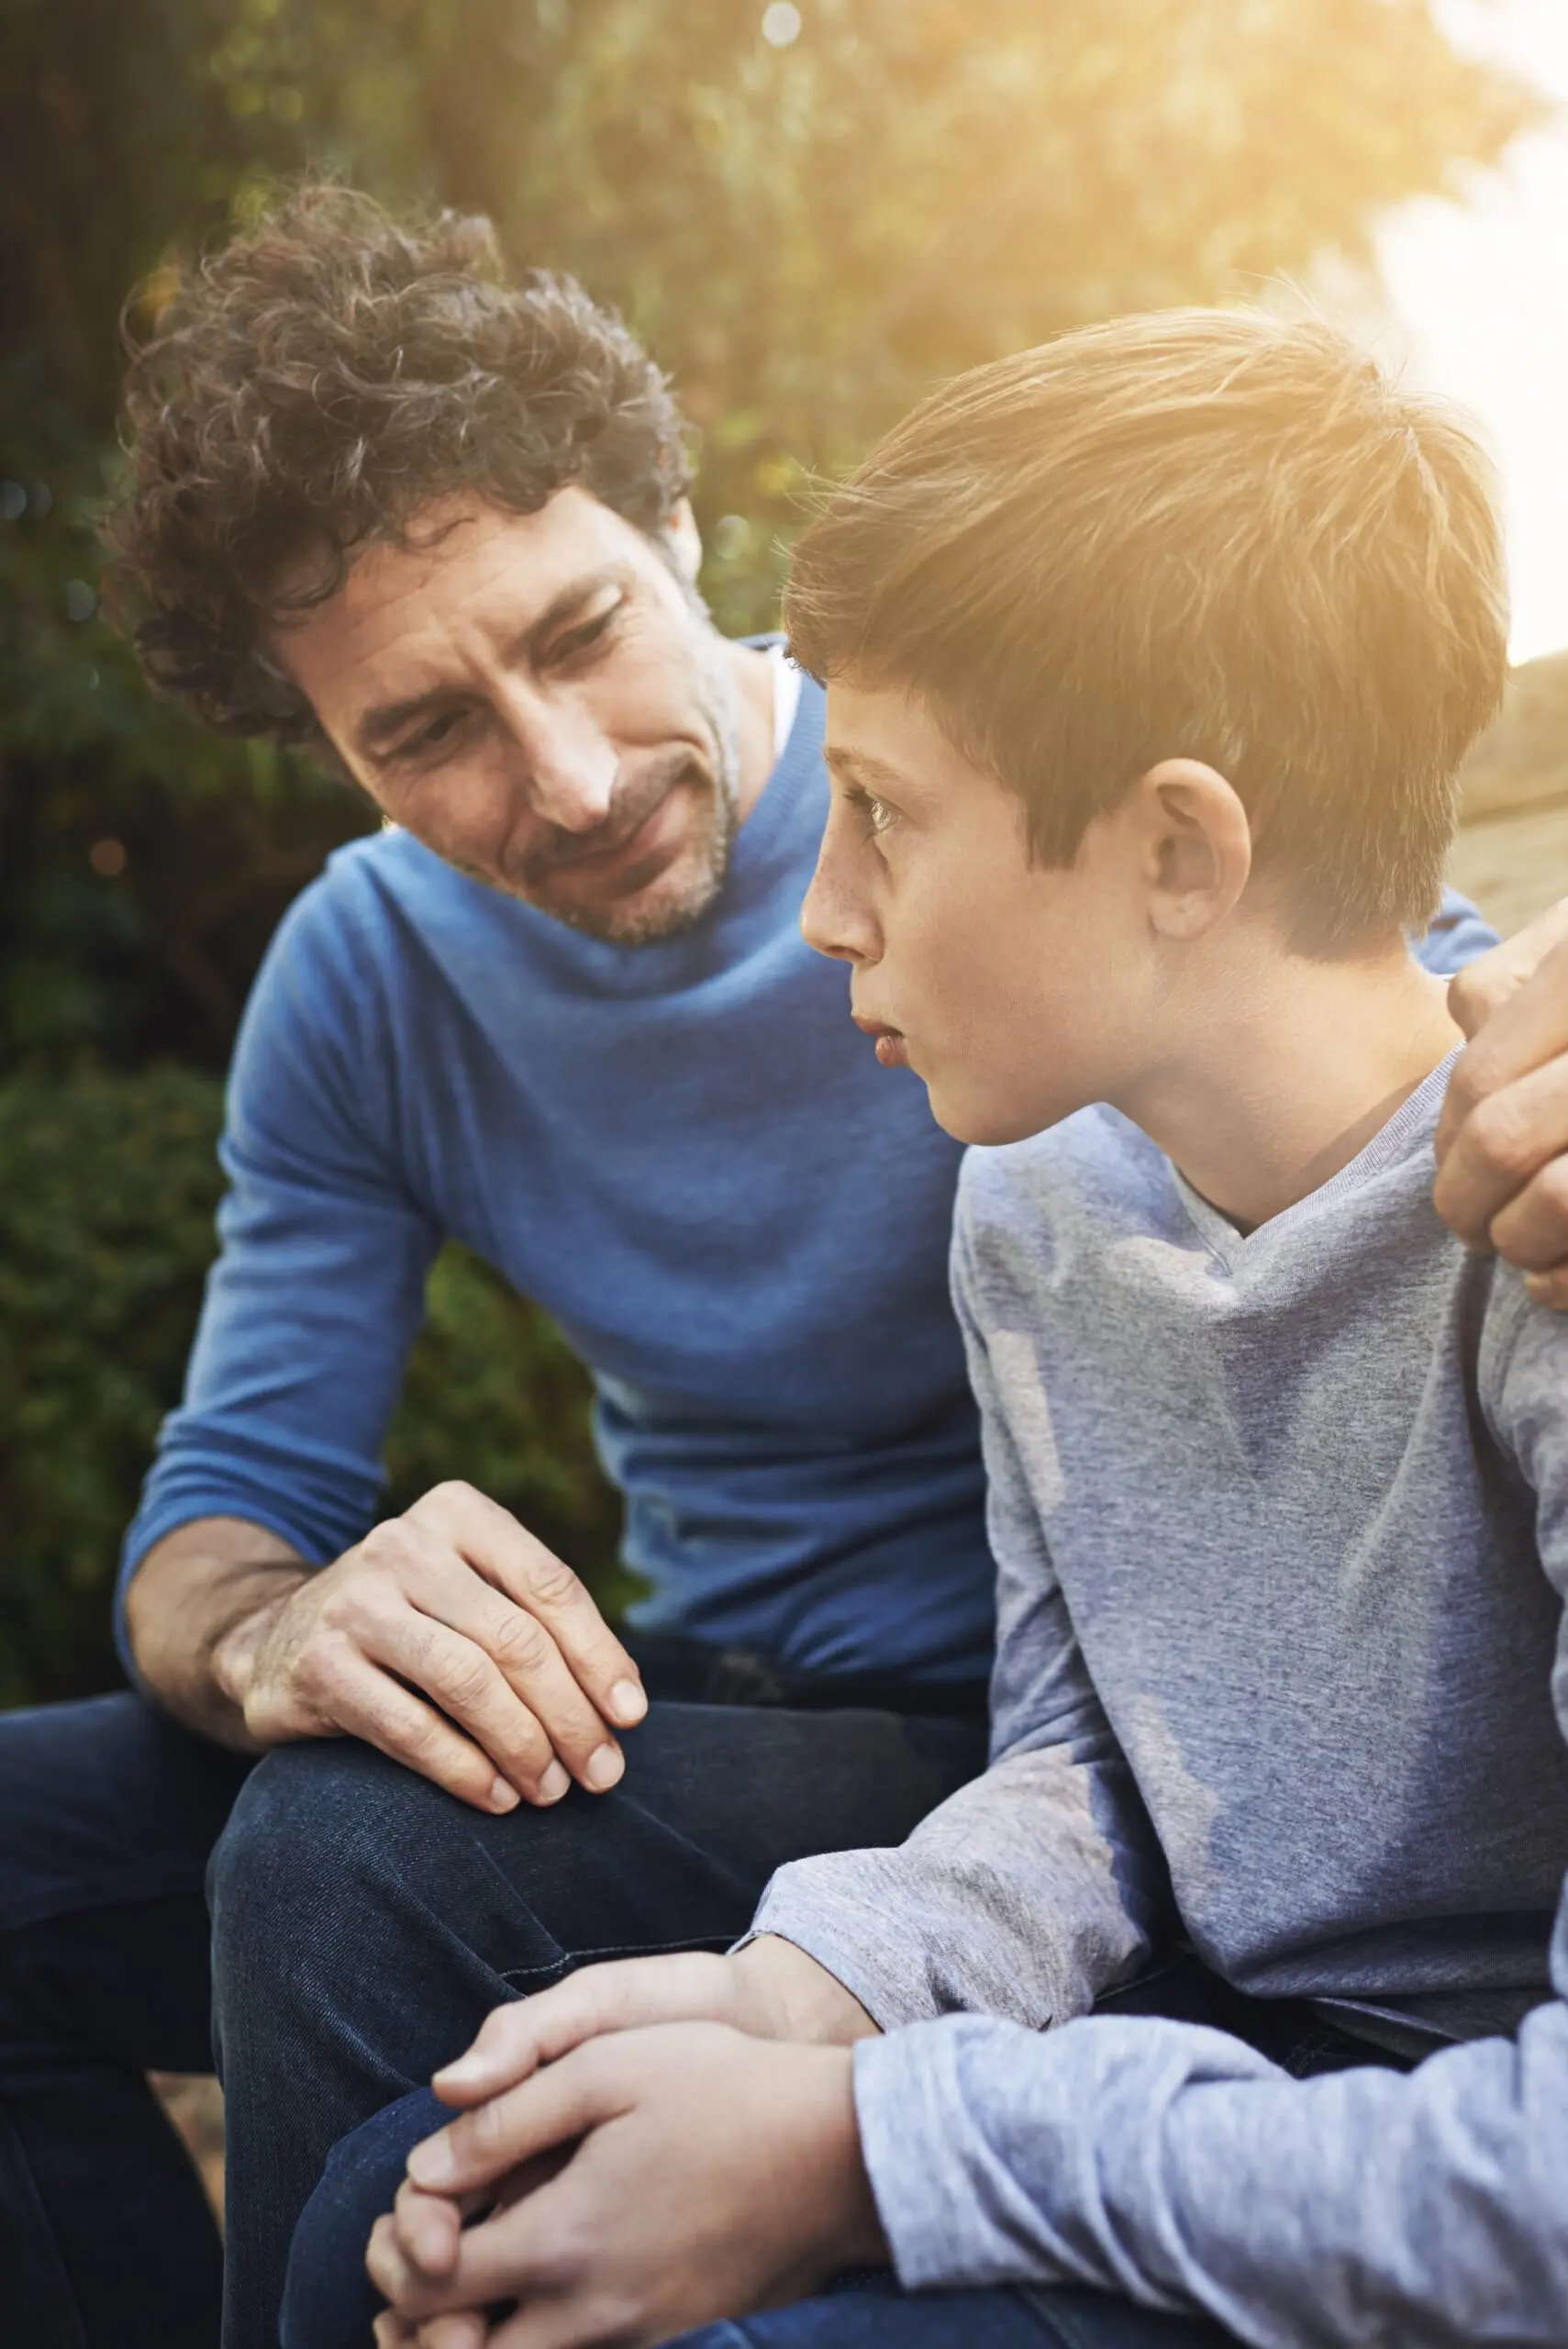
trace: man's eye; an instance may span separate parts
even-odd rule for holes
[[[602,612],[572,630],[557,641],[554,651],[554,658],[567,660],[598,641],[606,632],[620,608],[618,599]]]
[[[401,745],[395,755],[400,758],[416,758],[449,746],[464,724],[469,714],[464,708],[454,708],[437,717]]]
[[[896,810],[873,795],[868,794],[863,801],[868,826],[873,833],[879,834],[885,832],[896,819]]]

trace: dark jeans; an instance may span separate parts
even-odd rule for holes
[[[891,2349],[1220,2349],[1233,2338],[1208,2321],[1156,2315],[1095,2292],[1026,2289],[904,2295],[890,2282],[856,2282],[820,2299],[684,2336],[686,2349],[852,2349],[886,2343]],[[451,2116],[426,2088],[385,2108],[335,2148],[298,2226],[289,2264],[281,2330],[282,2349],[364,2349],[380,2300],[362,2270],[363,2251],[375,2219],[391,2207],[411,2147]],[[1225,2030],[1248,2041],[1295,2076],[1305,2077],[1371,2064],[1404,2068],[1401,2060],[1335,2028],[1302,2000],[1258,2000],[1232,1988],[1186,1956],[1105,1998],[1101,2011],[1166,2016]]]
[[[183,1733],[133,1697],[0,1717],[0,2340],[67,2349],[212,2349],[218,2330],[219,2247],[193,2173],[141,2077],[143,2069],[201,2070],[209,2064],[206,1866],[215,1922],[214,2030],[228,2110],[228,2280],[222,2337],[229,2349],[273,2349],[284,2261],[295,2222],[334,2143],[462,2048],[491,2007],[596,1957],[678,1947],[723,1947],[741,1931],[772,1869],[812,1851],[895,1842],[984,1761],[980,1724],[887,1713],[659,1703],[628,1742],[628,1779],[607,1798],[571,1795],[554,1810],[484,1819],[352,1740],[288,1747],[254,1766]]]
[[[1099,2294],[1079,2290],[1001,2289],[906,2296],[890,2283],[847,2289],[740,2321],[725,2321],[685,2335],[670,2349],[1220,2349],[1233,2339],[1208,2322],[1155,2314]]]

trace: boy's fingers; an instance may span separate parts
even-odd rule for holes
[[[400,2248],[408,2266],[429,2280],[439,2282],[450,2277],[456,2264],[462,2219],[457,2203],[446,2197],[429,2194],[406,2177],[396,2196],[392,2218]]]
[[[444,2313],[424,2321],[419,2326],[416,2337],[417,2349],[484,2349],[490,2335],[489,2320],[478,2310]]]
[[[578,2137],[622,2107],[624,2100],[599,2050],[614,2043],[606,2040],[577,2048],[512,2089],[485,2102],[412,2149],[406,2170],[416,2188],[436,2196],[453,2197],[489,2184],[523,2163]]]
[[[695,1952],[614,1962],[589,1967],[530,1998],[492,2010],[467,2052],[434,2076],[433,2086],[443,2101],[468,2108],[503,2092],[592,2037],[658,2022],[695,2020],[731,2020],[736,1999],[735,1977],[728,1959]]]

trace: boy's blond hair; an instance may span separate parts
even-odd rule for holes
[[[1084,330],[961,377],[914,409],[830,499],[795,548],[784,607],[792,651],[813,674],[910,686],[962,751],[1025,801],[1033,853],[1049,864],[1071,863],[1087,825],[1162,758],[1186,755],[1223,772],[1249,808],[1261,864],[1284,881],[1301,952],[1340,953],[1431,916],[1456,816],[1456,774],[1465,750],[1498,706],[1507,664],[1505,570],[1488,462],[1462,419],[1392,384],[1365,354],[1324,325],[1197,308],[1130,317]]]

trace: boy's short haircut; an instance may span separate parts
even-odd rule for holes
[[[133,347],[124,398],[128,483],[106,524],[112,600],[129,620],[148,677],[222,732],[319,741],[311,707],[267,652],[270,629],[330,596],[362,546],[398,538],[432,501],[466,491],[510,512],[536,511],[561,487],[575,482],[653,538],[665,531],[690,480],[685,429],[664,378],[625,328],[567,276],[509,273],[489,221],[450,213],[399,219],[360,193],[318,182],[284,192],[261,220],[176,278],[146,338]]]
[[[1259,856],[1283,881],[1300,952],[1339,954],[1431,916],[1455,819],[1457,772],[1467,747],[1498,707],[1507,670],[1507,588],[1490,466],[1462,420],[1390,383],[1369,358],[1326,325],[1195,308],[1130,317],[1083,330],[962,376],[917,406],[835,494],[795,547],[784,608],[792,651],[812,674],[912,688],[962,751],[1025,802],[1032,854],[1050,865],[1072,863],[1087,825],[1162,759],[1187,755],[1225,774],[1249,809]]]

